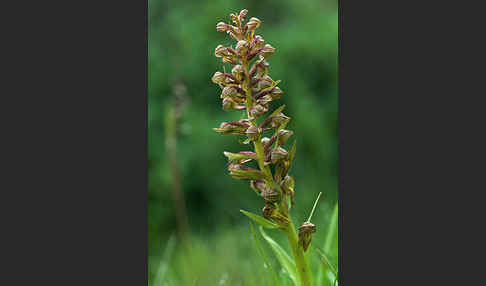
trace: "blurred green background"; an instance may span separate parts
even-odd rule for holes
[[[149,86],[148,92],[149,124],[148,144],[149,168],[148,228],[149,242],[149,285],[272,285],[250,232],[249,220],[238,211],[242,209],[259,214],[264,203],[250,188],[247,182],[232,179],[227,173],[227,161],[222,151],[246,151],[247,145],[239,145],[237,135],[221,135],[213,131],[221,122],[239,118],[239,112],[225,112],[221,109],[220,88],[210,80],[214,72],[223,70],[221,59],[214,57],[214,49],[218,44],[235,45],[226,34],[216,32],[216,23],[220,21],[229,22],[229,13],[237,13],[244,8],[249,9],[248,18],[256,17],[263,21],[257,32],[277,50],[268,60],[270,67],[269,75],[275,80],[283,80],[278,86],[285,92],[281,100],[272,103],[271,111],[283,103],[287,105],[284,113],[292,118],[287,128],[295,132],[294,137],[297,141],[297,154],[290,173],[296,180],[296,207],[291,212],[295,223],[300,224],[307,218],[318,193],[322,190],[323,194],[312,221],[318,227],[308,254],[316,280],[321,286],[330,284],[320,271],[321,263],[313,247],[324,248],[334,207],[337,201],[337,125],[338,16],[336,0],[222,1],[173,1],[149,0],[148,62]],[[169,152],[174,155],[180,177],[179,183],[184,196],[185,211],[174,201],[173,190],[177,185],[172,175]],[[166,149],[170,131],[171,115],[175,108],[177,114],[176,137],[176,151]],[[285,274],[256,229],[259,239],[272,266],[285,283]],[[177,219],[178,211],[187,217],[189,232],[187,236],[190,247],[186,247],[178,230],[181,224]],[[332,261],[337,266],[337,233],[327,247]],[[268,234],[288,250],[288,246],[284,236],[277,231],[267,230]]]

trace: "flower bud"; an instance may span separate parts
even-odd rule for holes
[[[260,104],[265,105],[272,101],[273,100],[271,96],[270,95],[267,95],[260,97],[257,99],[257,103]]]
[[[275,50],[275,48],[274,48],[269,44],[265,44],[261,51],[261,55],[265,58],[266,58],[274,54]]]
[[[245,132],[250,125],[248,121],[249,120],[243,119],[239,121],[225,122],[221,123],[219,128],[213,128],[214,131],[224,134],[245,134]]]
[[[290,118],[284,115],[284,114],[280,112],[276,115],[272,117],[272,119],[270,123],[272,128],[276,128],[280,126],[281,124],[290,119]]]
[[[215,53],[214,53],[216,57],[222,57],[229,56],[231,55],[228,50],[227,47],[222,46],[224,45],[218,45],[215,49]]]
[[[233,13],[232,12],[229,16],[232,21],[237,25],[239,25],[239,20],[237,15]]]
[[[224,63],[233,64],[231,65],[236,65],[237,63],[237,59],[233,56],[226,56],[222,58],[222,62]]]
[[[217,31],[220,32],[225,32],[229,29],[229,25],[223,22],[219,22],[216,26]]]
[[[281,196],[279,192],[269,187],[265,187],[261,195],[265,200],[265,201],[273,203],[278,203],[280,200]]]
[[[241,23],[244,22],[245,18],[246,19],[248,12],[248,10],[246,9],[244,9],[240,11],[239,16],[239,20]]]
[[[263,137],[261,140],[262,145],[265,146],[270,140],[271,139],[267,137]]]
[[[259,36],[261,35],[256,35],[253,40],[253,46],[255,49],[259,49],[263,47],[264,45],[264,41],[263,37]]]
[[[256,104],[251,107],[249,111],[252,116],[255,117],[259,116],[267,112],[268,110],[268,108],[266,108],[263,106],[259,104]]]
[[[283,93],[283,92],[279,87],[276,87],[272,88],[272,89],[271,93],[270,93],[273,100],[275,100],[280,99],[280,98]]]
[[[256,126],[251,126],[246,130],[246,134],[249,139],[253,141],[257,139],[259,135],[260,131],[258,127]]]
[[[239,55],[246,55],[248,51],[248,46],[249,46],[248,42],[244,40],[240,40],[239,42],[238,40],[236,47],[236,51],[237,51]]]
[[[236,104],[231,98],[232,97],[225,97],[222,102],[222,107],[224,111],[228,111],[234,109]]]
[[[236,95],[237,91],[235,87],[231,86],[227,86],[225,87],[224,87],[221,94],[221,98],[230,97]]]
[[[242,161],[249,162],[245,160],[247,159],[251,159],[249,160],[256,159],[256,153],[249,151],[244,151],[237,153],[226,152],[225,150],[224,155],[229,159],[227,160],[231,163],[236,163],[241,164]]]
[[[278,137],[278,141],[280,146],[284,145],[287,141],[294,133],[293,131],[289,130],[288,130],[283,129],[279,131],[277,135]]]
[[[212,81],[217,84],[221,84],[225,81],[225,77],[226,78],[224,74],[218,71],[216,72],[215,73],[212,78]]]
[[[286,158],[288,154],[288,151],[279,146],[274,150],[271,153],[271,159],[272,163],[276,163],[278,161]]]
[[[260,89],[264,89],[269,87],[272,86],[273,82],[273,81],[268,75],[264,75],[259,81],[258,84],[258,88]]]
[[[302,246],[304,251],[305,252],[308,248],[311,242],[312,238],[312,233],[316,233],[316,226],[313,224],[309,222],[304,222],[299,228],[298,240],[298,244]]]
[[[260,26],[261,22],[258,18],[254,17],[252,17],[246,25],[247,25],[249,30],[254,30]]]
[[[281,186],[282,190],[287,194],[293,193],[294,192],[294,188],[295,182],[292,176],[286,176],[282,181]]]
[[[270,203],[266,203],[263,209],[262,208],[262,213],[263,217],[267,219],[271,219],[272,218],[274,213],[276,209],[274,205]]]
[[[236,79],[237,81],[241,81],[243,79],[244,71],[243,67],[240,65],[235,65],[233,69],[232,68],[232,73]]]
[[[230,174],[233,178],[237,179],[248,180],[259,180],[265,178],[265,173],[262,172],[262,171],[251,168],[244,168],[240,167],[242,168],[234,168],[230,170]]]
[[[251,188],[259,195],[261,195],[261,194],[266,186],[266,185],[263,180],[252,180],[250,183]]]

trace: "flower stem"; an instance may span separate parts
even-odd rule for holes
[[[304,254],[303,248],[299,246],[297,233],[293,223],[286,207],[281,206],[279,210],[283,211],[289,222],[288,226],[283,230],[287,236],[295,262],[300,282],[300,286],[312,286],[311,280],[310,269]],[[266,174],[268,183],[273,187],[277,188],[280,193],[283,194],[279,184],[275,182],[271,171],[269,167],[264,165],[264,160],[265,156],[260,136],[255,140],[253,141],[259,169]],[[246,94],[247,98],[247,106],[246,106],[248,117],[250,117],[250,110],[253,99],[252,97],[249,74],[249,63],[245,58],[242,62],[242,64],[245,75],[244,81],[242,87]],[[250,125],[256,125],[256,120],[251,120]]]

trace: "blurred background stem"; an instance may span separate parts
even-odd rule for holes
[[[172,103],[168,105],[166,116],[166,151],[170,170],[172,186],[171,188],[174,204],[175,214],[177,225],[177,230],[180,241],[187,248],[189,244],[188,240],[189,227],[185,202],[184,195],[182,188],[177,156],[177,141],[178,119],[182,114],[182,109],[184,104],[185,88],[180,82],[175,82],[173,90],[174,96]]]

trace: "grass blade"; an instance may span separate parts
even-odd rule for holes
[[[286,270],[294,284],[299,285],[297,280],[297,276],[296,272],[297,272],[295,263],[294,262],[281,246],[270,237],[264,232],[263,227],[260,226],[260,231],[265,240],[266,240],[271,247],[275,254],[282,267]]]
[[[274,270],[268,261],[266,257],[263,249],[257,237],[252,224],[253,223],[249,222],[252,234],[253,237],[257,246],[258,251],[262,258],[264,262],[268,267],[270,269],[271,275],[275,285],[280,286],[280,284],[277,276]]]
[[[258,215],[242,210],[240,210],[240,211],[252,220],[259,224],[259,225],[272,229],[278,228],[280,227],[276,224]]]
[[[168,241],[162,258],[159,265],[158,270],[158,271],[154,280],[154,285],[163,285],[163,280],[167,271],[168,267],[169,261],[170,260],[175,247],[176,240],[174,234],[171,234],[171,235]]]

